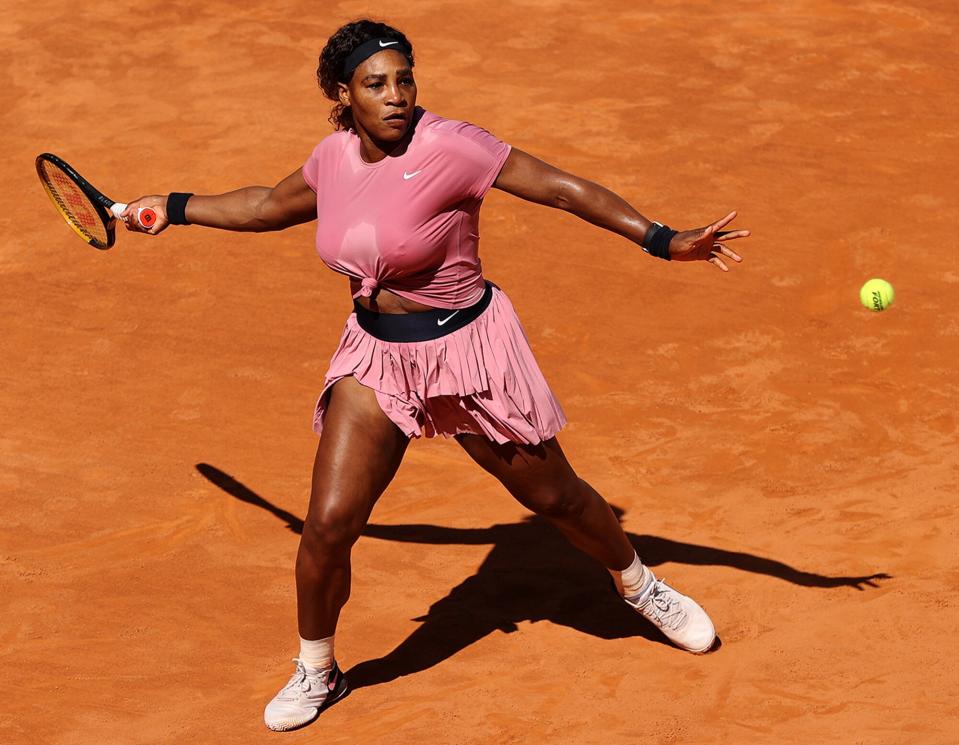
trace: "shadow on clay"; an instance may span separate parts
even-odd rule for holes
[[[453,528],[423,524],[387,525],[368,524],[363,536],[396,542],[438,545],[491,545],[491,550],[478,569],[416,620],[423,624],[385,657],[361,662],[346,672],[352,688],[361,688],[425,670],[445,660],[494,631],[515,632],[520,622],[548,621],[608,640],[639,636],[654,642],[668,644],[658,631],[635,614],[611,590],[608,572],[574,548],[545,519],[532,515],[517,522],[480,528]],[[881,573],[865,576],[831,576],[805,572],[773,559],[647,535],[627,534],[646,564],[653,567],[669,562],[696,565],[720,565],[775,577],[801,586],[822,588],[851,587],[861,590],[891,576]],[[304,520],[276,506],[218,468],[202,462],[195,467],[209,481],[233,497],[271,512],[294,533],[301,534]],[[625,512],[614,506],[614,511],[620,520]]]

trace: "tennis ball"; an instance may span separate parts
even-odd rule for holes
[[[877,278],[871,278],[862,287],[860,291],[860,299],[862,303],[867,309],[878,312],[884,310],[893,303],[895,296],[894,288],[888,281]]]

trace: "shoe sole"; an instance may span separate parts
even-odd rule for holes
[[[684,651],[697,655],[705,655],[710,653],[722,643],[718,644],[719,638],[717,634],[706,648],[699,650],[694,650],[679,646],[672,642],[674,646]]]
[[[319,717],[322,713],[347,696],[351,691],[346,679],[341,673],[342,686],[337,689],[333,695],[328,697],[318,709],[316,715],[309,720],[293,727],[282,729],[277,729],[267,726],[270,731],[277,732],[290,732],[298,730],[313,724]]]

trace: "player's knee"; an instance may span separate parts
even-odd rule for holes
[[[530,509],[537,514],[548,518],[566,520],[575,519],[582,515],[586,505],[580,479],[574,478],[558,484],[551,484],[533,487],[523,497],[522,501]]]
[[[363,521],[355,515],[355,511],[335,504],[335,500],[325,500],[332,501],[333,505],[310,511],[304,524],[302,540],[308,550],[319,553],[335,553],[349,550],[359,537],[363,528]]]

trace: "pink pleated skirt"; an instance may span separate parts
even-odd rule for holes
[[[436,340],[403,343],[378,340],[359,327],[354,313],[349,316],[338,347],[332,358],[314,414],[313,430],[321,434],[331,386],[344,377],[352,376],[361,384],[375,391],[377,401],[388,418],[408,437],[466,434],[478,434],[499,443],[537,444],[554,436],[566,423],[566,416],[548,385],[534,357],[527,338],[508,296],[494,285],[491,303],[473,322]]]

